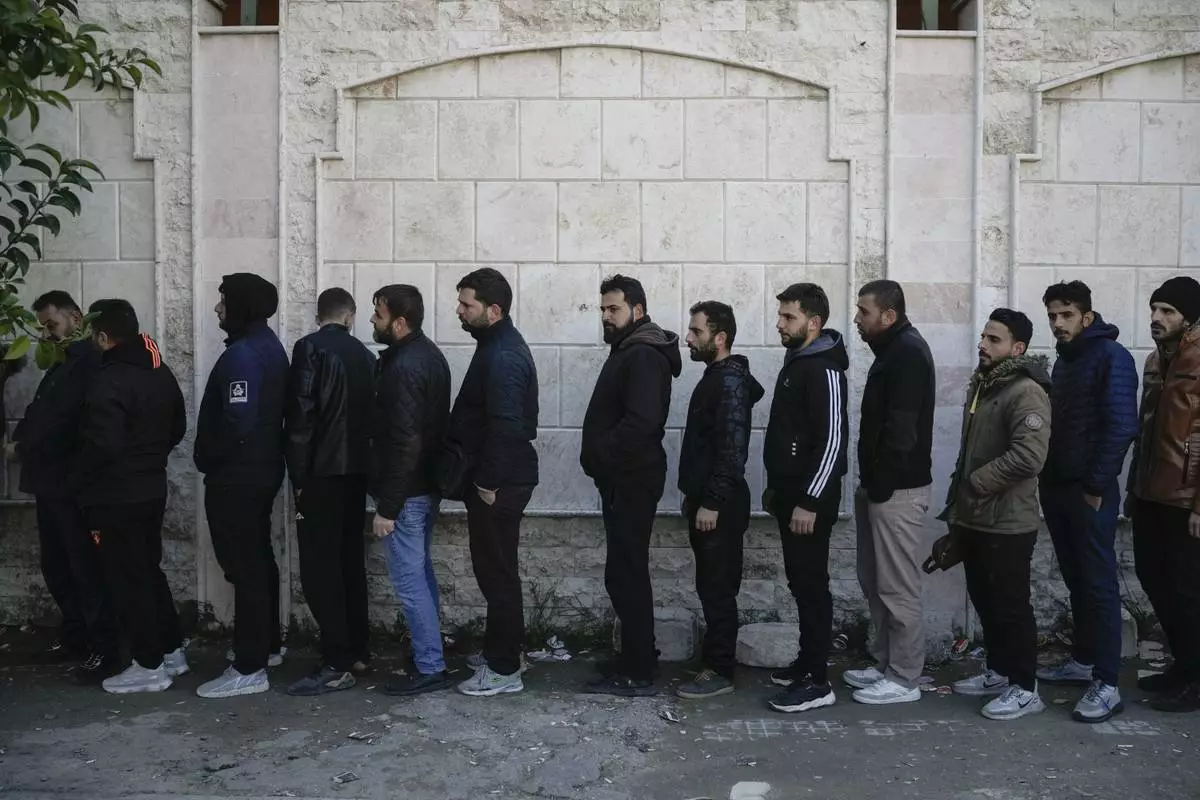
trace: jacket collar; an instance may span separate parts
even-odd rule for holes
[[[269,327],[265,319],[260,319],[249,323],[239,330],[235,332],[230,332],[225,341],[226,348],[241,339],[250,338],[265,331],[269,331]]]
[[[868,345],[876,356],[881,354],[902,334],[908,330],[913,328],[912,324],[908,318],[905,316],[897,320],[897,322],[878,336],[868,342]]]
[[[481,344],[486,343],[496,338],[506,331],[514,328],[511,317],[507,316],[485,328],[472,328],[469,332],[474,339]]]
[[[382,358],[387,359],[393,356],[414,342],[419,341],[425,338],[422,330],[418,329],[410,332],[398,341],[391,344],[383,351]]]

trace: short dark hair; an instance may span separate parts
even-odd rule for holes
[[[1034,328],[1032,321],[1022,311],[1006,308],[997,308],[991,312],[988,319],[1004,325],[1011,333],[1015,341],[1023,343],[1028,346],[1032,339]]]
[[[906,317],[906,303],[903,289],[897,281],[885,279],[868,282],[859,291],[858,296],[862,297],[868,295],[872,296],[876,305],[881,311],[894,310],[898,317]]]
[[[348,290],[340,287],[332,287],[320,293],[317,303],[317,315],[319,320],[325,320],[341,314],[349,313],[354,314],[357,310],[355,300]]]
[[[33,302],[32,306],[34,313],[43,311],[50,306],[59,310],[81,312],[80,307],[68,292],[61,290],[51,290],[41,295]]]
[[[494,268],[486,267],[471,271],[458,282],[455,290],[472,289],[476,297],[486,308],[496,304],[506,318],[510,313],[513,296],[512,288],[504,275]]]
[[[88,314],[93,316],[90,326],[93,333],[105,333],[113,341],[119,343],[126,342],[138,336],[140,329],[138,317],[132,305],[125,299],[100,299],[89,305]]]
[[[811,283],[794,283],[775,296],[778,302],[783,303],[797,302],[803,312],[807,315],[820,317],[823,328],[828,321],[830,310],[827,294],[821,286]]]
[[[603,280],[600,286],[600,295],[620,290],[623,294],[625,301],[631,308],[638,305],[642,306],[643,312],[648,313],[648,306],[645,292],[643,286],[637,279],[619,274],[615,274]]]
[[[711,300],[697,303],[690,308],[690,314],[705,313],[708,329],[714,336],[719,333],[726,333],[726,347],[731,348],[735,340],[737,329],[734,311],[729,305],[718,301]]]
[[[1051,285],[1045,290],[1042,300],[1044,305],[1048,307],[1053,302],[1059,302],[1065,305],[1076,305],[1082,314],[1092,311],[1092,300],[1090,287],[1085,283],[1079,280],[1074,280],[1069,282],[1061,282]]]
[[[404,318],[409,328],[414,331],[420,330],[423,324],[424,314],[423,298],[419,290],[414,286],[406,284],[391,284],[383,287],[376,291],[373,297],[373,304],[384,303],[392,319]]]

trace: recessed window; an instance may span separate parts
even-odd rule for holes
[[[897,28],[901,30],[975,30],[978,5],[983,0],[897,0]]]
[[[279,22],[279,0],[210,0],[222,9],[222,26],[277,26]]]

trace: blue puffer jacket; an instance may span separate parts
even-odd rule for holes
[[[1058,359],[1053,367],[1051,396],[1052,412],[1050,451],[1040,480],[1049,485],[1080,484],[1087,494],[1103,496],[1120,475],[1128,448],[1137,432],[1137,401],[1138,377],[1133,357],[1117,340],[1120,330],[1097,315],[1095,320],[1077,340],[1057,345]]]

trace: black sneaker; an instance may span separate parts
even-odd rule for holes
[[[1173,692],[1161,695],[1151,700],[1150,707],[1157,711],[1171,713],[1177,713],[1194,712],[1200,710],[1200,682],[1193,682],[1182,687]]]
[[[107,656],[100,654],[94,653],[89,655],[83,663],[71,670],[71,676],[74,683],[78,685],[98,685],[121,670],[116,663],[117,659],[111,655]]]
[[[789,687],[797,680],[803,676],[798,674],[797,665],[793,663],[784,668],[773,671],[770,676],[770,679],[773,684],[784,687]]]
[[[355,686],[356,681],[353,675],[347,671],[342,671],[326,665],[310,675],[292,684],[287,690],[287,694],[293,696],[317,696],[349,689]]]
[[[680,698],[689,699],[703,699],[728,694],[734,692],[734,684],[730,679],[710,669],[702,669],[693,680],[684,683],[677,687],[676,693]]]
[[[835,704],[836,696],[829,682],[816,683],[809,674],[792,684],[787,690],[768,700],[769,707],[777,711],[785,713],[792,713],[801,712]]]
[[[414,670],[408,674],[399,677],[395,680],[387,682],[383,687],[384,694],[391,696],[412,696],[444,689],[450,688],[452,683],[446,671],[426,675]]]
[[[1152,693],[1163,693],[1176,691],[1186,686],[1186,681],[1175,672],[1168,670],[1167,672],[1145,676],[1137,680],[1137,686],[1140,690]]]
[[[583,692],[591,694],[603,694],[627,697],[642,697],[655,696],[657,692],[652,681],[646,680],[637,680],[621,675],[617,675],[608,678],[602,677],[586,684]]]

